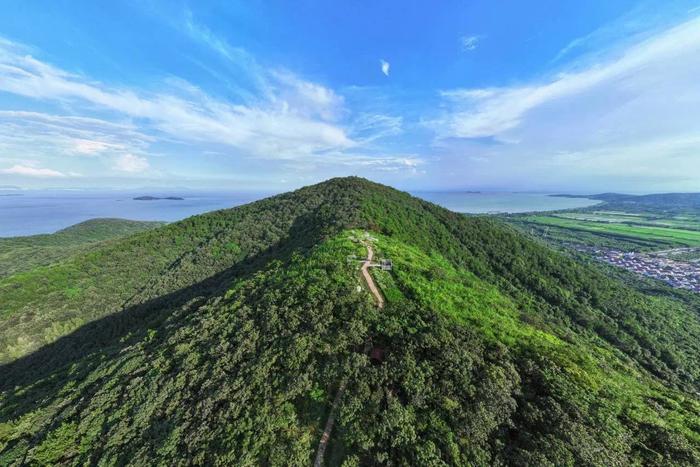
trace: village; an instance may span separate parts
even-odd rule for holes
[[[700,294],[700,263],[673,260],[661,255],[596,249],[594,253],[597,258],[610,264],[621,267],[638,274],[664,281],[673,287],[687,289]]]

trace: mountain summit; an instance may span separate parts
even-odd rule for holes
[[[96,245],[92,249],[0,279],[0,324],[5,330],[0,341],[0,464],[201,465],[308,465],[316,459],[327,465],[699,465],[700,459],[700,322],[695,301],[641,294],[538,243],[495,219],[457,214],[388,187],[354,177],[336,179],[232,209],[217,211]]]

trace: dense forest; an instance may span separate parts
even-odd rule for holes
[[[329,465],[532,465],[553,466],[700,465],[700,299],[689,294],[642,293],[593,266],[580,263],[537,242],[497,219],[456,214],[388,187],[353,177],[333,180],[237,208],[210,213],[102,243],[48,264],[34,265],[0,280],[0,353],[0,465],[45,464],[80,465],[308,465],[313,461],[332,403],[341,386],[336,422],[324,460]],[[367,234],[378,257],[392,259],[392,271],[371,270],[387,304],[379,309],[359,277],[357,258],[366,253],[357,239]]]
[[[127,219],[102,218],[89,220],[58,231],[52,234],[42,234],[29,236],[0,238],[0,278],[31,269],[37,266],[48,265],[92,248],[98,243],[130,235],[163,225],[163,222],[125,220]]]

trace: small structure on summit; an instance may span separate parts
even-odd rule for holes
[[[379,265],[382,270],[390,271],[393,267],[393,264],[391,259],[380,259]]]

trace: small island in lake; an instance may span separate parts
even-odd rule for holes
[[[143,196],[138,196],[140,197],[134,197],[133,200],[145,201],[160,200],[185,200],[183,199],[185,198],[172,196],[166,197]]]

